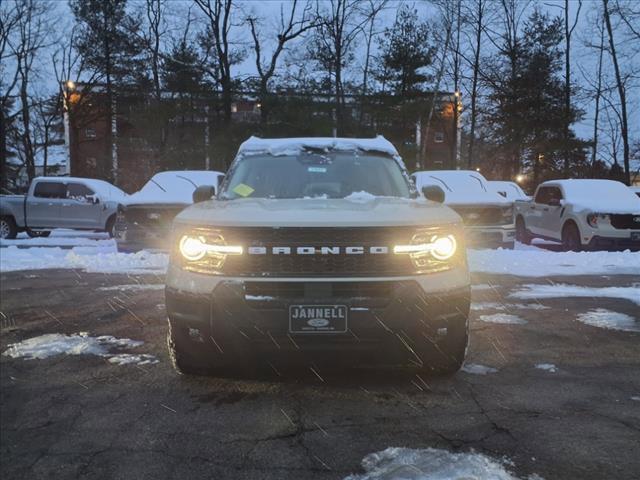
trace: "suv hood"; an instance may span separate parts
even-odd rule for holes
[[[374,197],[365,200],[333,199],[255,199],[213,200],[193,205],[182,211],[176,218],[176,223],[183,224],[208,226],[261,227],[326,227],[405,226],[439,226],[461,223],[460,217],[448,207],[422,199],[409,199],[385,197]]]

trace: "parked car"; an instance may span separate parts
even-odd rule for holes
[[[640,249],[640,199],[626,186],[620,182],[609,180],[574,179],[549,181],[539,184],[532,201],[515,201],[516,217],[516,234],[518,241],[529,244],[533,238],[540,238],[562,242],[565,250],[574,251],[603,248],[610,249],[623,248]]]
[[[166,309],[169,320],[168,343],[170,358],[175,368],[182,373],[228,373],[268,362],[298,364],[305,362],[339,362],[343,365],[403,365],[422,373],[457,371],[463,363],[468,342],[470,290],[461,219],[450,209],[417,196],[395,147],[385,139],[321,138],[261,139],[252,137],[242,144],[216,199],[195,195],[203,200],[183,210],[173,222],[173,247],[166,279]]]
[[[26,231],[29,236],[36,237],[48,236],[51,229],[60,228],[105,231],[112,237],[118,205],[126,198],[126,193],[105,181],[94,179],[70,177],[37,177],[31,183],[26,195],[14,195],[0,196],[0,238],[14,239],[19,232]]]
[[[488,181],[488,184],[491,189],[505,198],[511,201],[520,200],[526,200],[530,198],[522,189],[517,183],[509,181]]]
[[[171,224],[175,216],[182,210],[193,202],[193,194],[197,187],[204,185],[212,185],[215,191],[220,180],[225,174],[215,171],[164,171],[156,174],[137,192],[128,196],[125,202],[121,204],[117,217],[115,232],[119,250],[126,251],[140,250],[144,248],[161,249],[167,249]]]
[[[479,173],[475,171],[419,171],[411,175],[419,191],[428,186],[437,186],[443,189],[445,193],[444,204],[452,208],[462,217],[465,227],[468,245],[513,248],[514,243],[515,231],[513,220],[513,201],[501,195],[489,186],[487,180]]]

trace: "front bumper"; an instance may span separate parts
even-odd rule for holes
[[[629,236],[622,237],[606,236],[593,235],[587,245],[587,249],[594,250],[604,249],[609,250],[624,250],[628,249],[634,251],[640,250],[640,232],[637,232],[633,239]]]
[[[512,247],[515,240],[515,224],[511,224],[500,226],[465,226],[466,245],[472,247]]]
[[[215,277],[182,271],[175,267],[170,267],[166,290],[166,305],[169,318],[189,331],[193,338],[208,344],[214,353],[218,352],[241,361],[264,355],[274,358],[284,356],[291,360],[300,355],[321,355],[323,359],[343,360],[346,354],[355,364],[360,360],[370,363],[406,363],[407,345],[413,339],[424,338],[435,343],[439,336],[446,335],[449,328],[466,328],[470,301],[469,275],[463,268],[431,275],[395,278],[340,278],[319,280],[315,278],[269,279]],[[348,314],[346,333],[328,333],[294,334],[289,331],[288,306],[294,304],[317,305],[346,305]],[[264,291],[272,288],[282,293],[266,296],[250,295],[257,287]],[[344,296],[345,291],[359,287],[365,294]],[[384,294],[369,294],[382,289]]]
[[[116,222],[114,233],[119,252],[133,252],[143,250],[158,250],[167,251],[170,249],[171,229],[171,224],[160,226],[137,225],[125,223]]]

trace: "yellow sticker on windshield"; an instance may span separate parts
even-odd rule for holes
[[[252,194],[255,190],[251,187],[245,184],[241,183],[234,187],[232,191],[243,197],[247,197]]]

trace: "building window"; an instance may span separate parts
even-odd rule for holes
[[[442,132],[435,132],[434,135],[434,142],[437,143],[443,143],[444,141],[444,133]]]
[[[96,138],[96,132],[94,128],[89,127],[85,129],[85,138],[89,138],[92,139]]]

